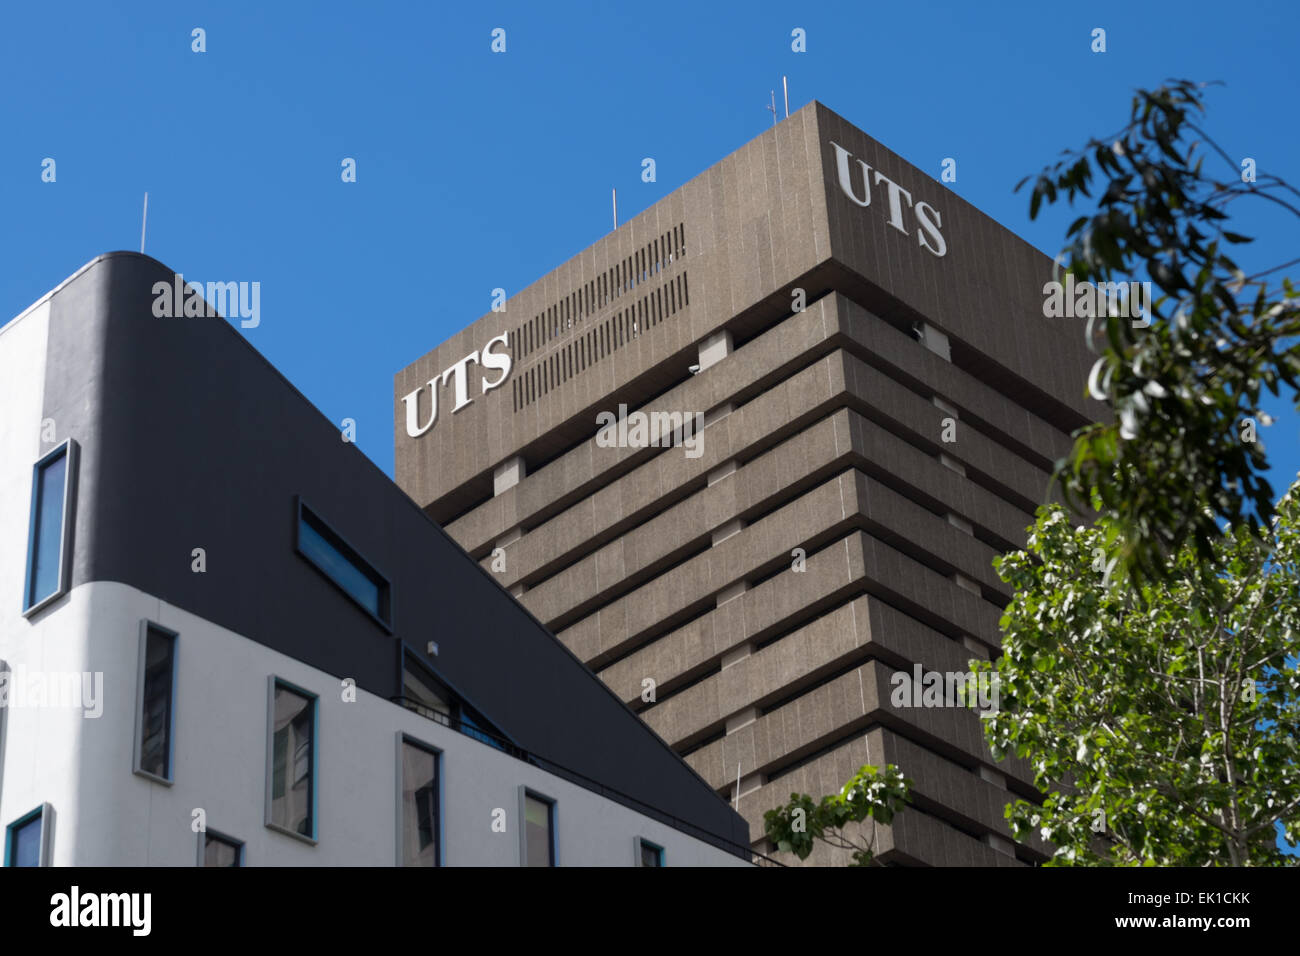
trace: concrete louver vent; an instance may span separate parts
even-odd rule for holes
[[[516,413],[573,376],[582,372],[641,334],[689,305],[688,273],[684,270],[678,275],[558,349],[514,378],[512,384],[513,408]]]
[[[685,256],[685,225],[680,223],[547,308],[512,333],[510,344],[512,354],[518,361],[569,331],[574,323],[590,317],[606,305],[660,274],[669,265]]]

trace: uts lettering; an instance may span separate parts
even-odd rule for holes
[[[904,204],[913,211],[918,228],[916,233],[919,244],[938,258],[944,256],[947,250],[946,242],[940,232],[942,224],[940,213],[926,202],[918,201],[913,206],[913,197],[909,192],[860,159],[856,160],[862,171],[862,184],[861,197],[854,189],[850,164],[851,155],[843,146],[831,141],[835,150],[839,184],[846,196],[858,206],[867,207],[871,205],[873,187],[885,186],[890,225],[905,235],[910,235],[904,215]]]
[[[402,398],[405,407],[406,431],[409,437],[418,438],[431,429],[436,422],[438,411],[438,395],[440,388],[452,378],[455,403],[451,411],[455,413],[472,401],[468,394],[468,368],[470,364],[479,364],[485,369],[499,370],[500,374],[495,381],[490,382],[485,376],[481,380],[481,394],[503,385],[511,370],[512,358],[508,352],[493,351],[493,347],[499,344],[504,348],[508,343],[508,334],[504,333],[488,341],[481,354],[476,350],[427,382],[431,395],[428,420],[421,426],[419,422],[419,397],[425,386],[420,387]]]

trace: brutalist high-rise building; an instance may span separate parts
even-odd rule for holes
[[[876,835],[882,863],[1012,865],[1046,859],[1043,844],[1013,844],[1002,815],[1009,798],[1035,796],[1026,762],[992,760],[975,709],[932,705],[902,683],[968,671],[970,660],[998,655],[1000,613],[1011,596],[990,565],[996,555],[1022,545],[1034,509],[1048,497],[1050,463],[1069,447],[1069,434],[1100,412],[1083,395],[1090,359],[1078,321],[1044,318],[1044,283],[1053,278],[1050,259],[815,101],[515,295],[395,376],[397,482],[748,820],[753,845],[766,851],[761,815],[796,792],[835,792],[862,764],[897,763],[914,782],[914,804]],[[823,849],[810,862],[838,862]]]

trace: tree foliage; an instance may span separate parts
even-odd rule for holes
[[[1030,178],[1030,218],[1047,205],[1095,200],[1095,209],[1072,222],[1057,264],[1080,282],[1107,284],[1148,278],[1157,291],[1146,323],[1112,310],[1089,320],[1086,341],[1099,354],[1085,388],[1114,411],[1112,419],[1077,430],[1071,452],[1053,470],[1068,507],[1100,516],[1093,526],[1075,527],[1065,509],[1041,507],[1026,549],[999,559],[998,572],[1016,593],[1002,620],[1003,657],[970,665],[999,675],[1000,708],[982,724],[995,755],[1029,758],[1043,803],[1015,800],[1005,814],[1018,840],[1035,831],[1056,847],[1055,865],[1264,865],[1291,862],[1276,846],[1278,829],[1293,847],[1300,839],[1300,496],[1300,484],[1275,505],[1266,453],[1253,428],[1270,423],[1260,399],[1286,391],[1300,408],[1300,294],[1282,273],[1300,258],[1248,275],[1227,252],[1251,239],[1226,228],[1231,204],[1252,197],[1300,218],[1300,193],[1276,176],[1245,169],[1200,128],[1206,85],[1179,79],[1133,97],[1128,124],[1114,135],[1092,140]],[[858,866],[874,861],[876,821],[887,823],[905,805],[911,784],[892,766],[864,766],[839,794],[816,800],[800,793],[764,816],[767,834],[780,848],[806,860],[817,842],[852,849]],[[844,828],[873,820],[864,843]],[[1207,173],[1207,159],[1229,171]]]
[[[998,560],[998,573],[1016,592],[1002,620],[1003,657],[979,664],[1000,674],[1001,711],[982,722],[996,758],[1012,753],[1031,760],[1036,786],[1048,795],[1041,806],[1020,799],[1007,807],[1007,817],[1018,840],[1034,829],[1058,848],[1053,863],[1105,865],[1274,865],[1293,861],[1276,847],[1277,826],[1293,846],[1300,834],[1300,482],[1279,503],[1264,542],[1244,526],[1231,528],[1214,542],[1213,564],[1204,563],[1190,544],[1176,554],[1167,577],[1137,590],[1106,575],[1107,532],[1100,527],[1074,526],[1059,505],[1041,507],[1024,550]]]
[[[765,835],[775,843],[779,851],[792,853],[802,860],[809,856],[819,841],[829,846],[851,850],[854,866],[870,866],[875,862],[876,822],[888,824],[904,805],[910,792],[911,781],[903,776],[897,767],[891,764],[882,769],[866,764],[849,780],[838,794],[827,795],[818,802],[806,794],[793,794],[786,805],[764,812]],[[859,828],[855,826],[869,820],[871,826]]]
[[[1205,134],[1197,122],[1204,110],[1204,85],[1180,79],[1153,91],[1139,90],[1132,102],[1130,121],[1118,134],[1094,140],[1016,186],[1034,180],[1029,199],[1030,217],[1062,198],[1070,205],[1097,192],[1096,210],[1073,221],[1058,263],[1078,281],[1121,282],[1148,276],[1158,292],[1148,328],[1115,314],[1090,319],[1086,336],[1099,355],[1087,385],[1092,396],[1111,405],[1115,419],[1077,431],[1072,453],[1055,467],[1066,501],[1079,508],[1096,488],[1121,571],[1142,580],[1162,577],[1172,556],[1189,540],[1207,560],[1224,521],[1236,527],[1244,521],[1258,533],[1273,514],[1274,493],[1264,475],[1268,463],[1261,443],[1244,439],[1246,419],[1268,424],[1260,405],[1261,389],[1276,395],[1284,384],[1300,404],[1300,298],[1288,278],[1275,283],[1268,277],[1300,261],[1295,259],[1248,277],[1225,251],[1251,239],[1225,229],[1228,205],[1244,197],[1257,198],[1300,217],[1296,190],[1273,175],[1253,175]],[[1218,179],[1204,170],[1206,157],[1231,168]]]

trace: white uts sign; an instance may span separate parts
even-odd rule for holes
[[[850,163],[851,155],[845,148],[832,141],[831,145],[835,150],[839,185],[846,196],[858,206],[867,207],[871,205],[873,188],[883,184],[886,188],[886,200],[888,204],[889,225],[906,235],[911,235],[904,213],[904,203],[912,211],[917,227],[916,235],[920,245],[938,258],[944,256],[947,250],[946,241],[939,231],[942,225],[940,213],[925,201],[917,201],[914,205],[912,194],[860,159],[856,160],[862,171],[862,192],[860,198],[853,187]]]
[[[473,401],[469,397],[469,364],[479,364],[485,369],[499,370],[500,374],[494,382],[485,377],[481,378],[481,395],[502,385],[510,373],[513,359],[508,352],[492,349],[499,345],[503,350],[508,344],[508,332],[489,340],[481,353],[476,351],[466,356],[444,371],[430,379],[427,385],[431,393],[428,421],[421,426],[419,422],[419,397],[425,386],[420,387],[402,398],[405,407],[406,433],[413,438],[418,438],[431,429],[437,421],[439,391],[451,378],[455,403],[451,411],[455,413]]]

